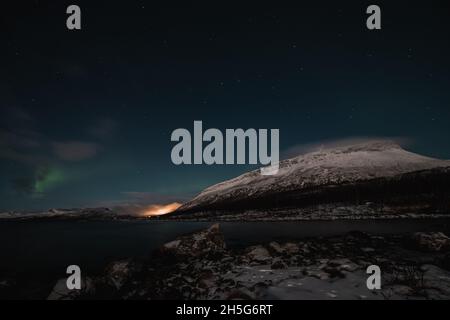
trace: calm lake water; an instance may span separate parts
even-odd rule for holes
[[[206,228],[213,223],[203,222],[122,221],[42,221],[40,222],[0,222],[0,276],[26,274],[60,274],[64,278],[66,266],[73,264],[79,265],[85,273],[94,274],[101,271],[108,262],[124,258],[145,256],[158,247],[180,235]],[[378,234],[401,233],[420,231],[450,231],[450,219],[408,219],[404,220],[331,221],[279,222],[240,222],[220,223],[227,243],[231,247],[244,246],[276,240],[291,240],[314,236],[329,236],[356,230]]]

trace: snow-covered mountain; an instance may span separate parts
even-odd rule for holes
[[[177,212],[195,211],[229,205],[241,201],[271,197],[276,200],[278,194],[294,193],[320,186],[340,185],[348,183],[365,181],[378,178],[392,177],[406,173],[442,167],[450,167],[450,161],[430,158],[407,151],[394,142],[378,140],[359,144],[313,152],[280,162],[279,172],[275,175],[269,176],[260,174],[260,170],[249,172],[230,180],[209,187],[203,191],[196,197],[179,208]]]
[[[46,219],[50,220],[63,219],[114,219],[118,217],[118,216],[115,212],[108,208],[76,208],[72,209],[51,209],[47,211],[33,212],[0,212],[0,221],[5,220],[23,220]]]

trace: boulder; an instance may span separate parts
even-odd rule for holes
[[[197,274],[198,280],[198,286],[201,288],[207,289],[215,286],[218,279],[218,277],[211,272],[206,271],[202,273],[198,275]]]
[[[208,254],[212,254],[223,253],[226,247],[223,235],[220,231],[219,224],[214,224],[208,229],[197,232],[179,237],[175,240],[164,244],[158,251],[159,254],[167,254],[179,257],[199,257]]]
[[[275,258],[271,266],[271,269],[284,269],[288,268],[287,264],[281,259],[279,258]]]
[[[339,271],[343,271],[352,272],[358,269],[359,267],[360,266],[354,263],[350,260],[346,258],[341,258],[343,259],[336,259],[330,260],[328,261],[328,265],[331,267],[337,268]]]
[[[300,252],[300,248],[298,244],[292,243],[286,243],[282,245],[281,245],[277,242],[271,242],[269,245],[269,250],[276,255],[294,255]]]
[[[81,290],[69,290],[67,287],[67,278],[62,279],[58,280],[51,292],[47,298],[47,300],[74,300],[87,297],[94,294],[95,290],[93,280],[89,278],[81,278]]]
[[[270,261],[272,257],[271,256],[268,250],[262,246],[252,246],[254,247],[250,247],[248,252],[246,255],[249,260],[255,262],[262,263],[266,263]]]
[[[428,298],[434,300],[450,300],[450,273],[436,266],[432,265],[424,265],[420,269],[424,272],[423,277],[424,284],[426,293]]]
[[[105,283],[113,287],[117,290],[120,290],[126,282],[133,278],[140,269],[141,265],[137,263],[132,260],[120,260],[122,261],[117,261],[110,264],[106,267],[104,279]]]
[[[283,248],[284,252],[290,255],[296,254],[299,253],[300,249],[298,245],[294,243],[287,243],[283,245]]]
[[[446,235],[441,232],[432,232],[428,233],[420,232],[416,232],[412,237],[412,245],[417,249],[422,251],[433,252],[441,252],[446,251],[450,249],[450,239]]]
[[[274,241],[269,244],[269,248],[273,253],[277,254],[281,254],[283,253],[283,249],[279,243]]]

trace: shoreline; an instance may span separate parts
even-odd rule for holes
[[[0,223],[5,222],[36,222],[41,221],[45,222],[60,221],[100,221],[98,222],[113,221],[121,222],[138,221],[165,222],[209,222],[213,223],[228,222],[244,223],[249,222],[319,222],[346,221],[365,221],[405,220],[450,219],[450,214],[403,214],[399,215],[388,215],[366,216],[351,216],[329,217],[317,218],[319,217],[309,218],[304,217],[302,218],[297,217],[289,218],[274,218],[276,217],[262,219],[240,218],[219,218],[215,217],[207,218],[197,218],[193,217],[179,218],[147,217],[133,217],[129,216],[125,217],[118,216],[110,217],[44,217],[46,216],[40,217],[36,216],[32,217],[26,217],[0,218]]]

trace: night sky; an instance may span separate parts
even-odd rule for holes
[[[128,203],[156,203],[186,200],[209,185],[235,176],[251,168],[247,166],[175,166],[170,159],[172,131],[177,128],[192,129],[194,120],[202,120],[205,128],[280,128],[280,153],[288,154],[312,144],[330,143],[343,139],[390,138],[406,142],[407,149],[433,157],[450,158],[450,45],[449,37],[450,10],[440,2],[383,1],[367,2],[330,1],[307,5],[297,1],[289,6],[255,3],[246,5],[212,1],[207,5],[170,4],[156,6],[154,1],[36,1],[2,5],[0,24],[1,43],[0,64],[0,210],[35,210],[55,207],[106,206]],[[374,2],[382,9],[382,30],[369,31],[366,27],[366,7]],[[71,4],[80,5],[82,12],[82,30],[70,31],[66,29],[66,7]]]

